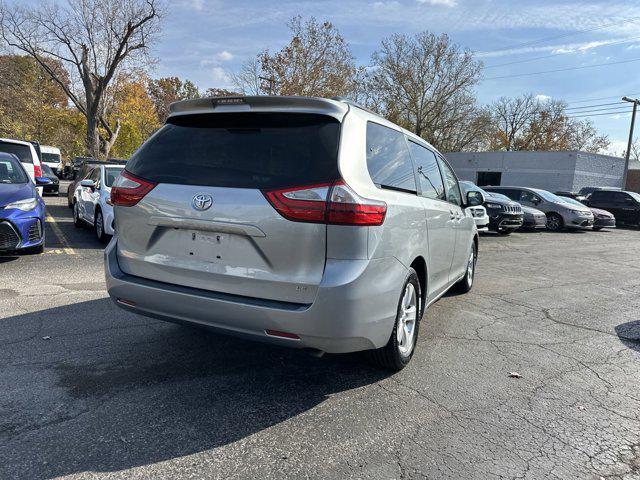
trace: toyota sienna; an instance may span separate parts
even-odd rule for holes
[[[373,359],[383,367],[398,371],[412,359],[424,310],[454,285],[465,293],[473,284],[479,242],[474,220],[463,208],[482,203],[481,195],[473,191],[463,197],[455,174],[442,155],[422,139],[347,100],[267,96],[186,100],[173,104],[166,124],[138,149],[112,187],[116,234],[104,252],[108,294],[123,309],[168,321],[190,324],[282,345],[336,353],[371,350]]]

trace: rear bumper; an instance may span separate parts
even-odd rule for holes
[[[309,305],[279,302],[219,293],[164,283],[125,274],[117,263],[117,235],[105,249],[105,271],[108,293],[118,306],[126,310],[167,321],[197,325],[225,333],[295,348],[313,348],[332,353],[343,353],[383,347],[387,342],[393,327],[401,287],[407,272],[407,268],[394,258],[370,260],[328,260],[315,302]],[[266,334],[267,330],[296,334],[300,339],[288,339]]]

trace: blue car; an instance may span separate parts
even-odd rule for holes
[[[26,251],[40,254],[44,248],[45,203],[36,190],[36,186],[42,186],[48,184],[50,180],[37,176],[35,185],[16,156],[6,153],[0,153],[0,252],[7,251]]]

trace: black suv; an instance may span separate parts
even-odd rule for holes
[[[636,226],[640,226],[640,194],[628,191],[599,189],[592,192],[588,198],[584,203],[589,207],[602,209],[611,212],[615,217],[617,224],[622,224]]]
[[[482,192],[485,200],[483,204],[489,217],[489,229],[503,235],[508,235],[519,228],[523,225],[524,217],[523,211],[520,204],[499,193],[488,192],[477,186],[473,182],[467,181],[461,181],[459,182],[465,191],[469,191],[476,190]]]

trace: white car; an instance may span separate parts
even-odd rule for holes
[[[59,148],[55,147],[42,145],[41,148],[42,161],[52,169],[57,176],[60,176],[62,172],[61,152]]]
[[[489,222],[490,220],[485,208],[485,207],[480,205],[466,208],[466,211],[473,217],[478,231],[488,231]]]
[[[105,244],[114,233],[114,221],[113,208],[110,200],[111,188],[115,180],[123,170],[124,165],[100,165],[93,168],[86,177],[77,184],[74,194],[75,200],[73,206],[74,226],[81,227],[88,224],[94,228],[97,238]]]
[[[40,160],[35,148],[30,142],[12,139],[0,138],[0,152],[10,153],[16,156],[20,161],[22,165],[34,183],[36,177],[42,177],[42,170]],[[43,187],[40,186],[36,189],[41,196],[43,192]]]

